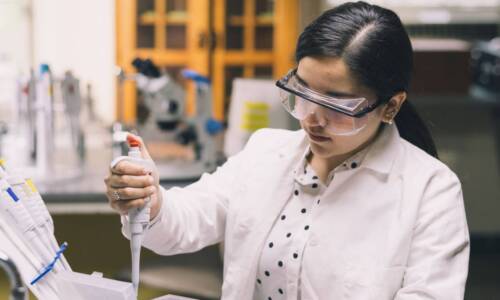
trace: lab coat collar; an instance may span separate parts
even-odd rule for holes
[[[361,154],[362,163],[359,168],[367,168],[382,174],[389,174],[391,171],[400,148],[400,137],[398,129],[395,125],[384,124],[382,130],[379,135],[372,144],[368,146],[367,153]],[[295,156],[300,161],[307,153],[308,145],[307,137],[304,130],[299,130],[294,134],[297,134],[297,139],[298,143],[292,143],[280,149],[279,154],[282,158],[291,156]],[[357,154],[351,158],[358,158]]]
[[[399,153],[400,147],[400,136],[396,125],[383,124],[384,127],[372,145],[366,156],[362,167],[367,168],[386,175],[390,173],[393,167],[395,161]]]

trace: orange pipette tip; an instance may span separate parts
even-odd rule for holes
[[[140,145],[140,141],[132,136],[133,135],[128,135],[127,138],[127,142],[130,147],[139,147]]]

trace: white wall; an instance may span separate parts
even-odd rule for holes
[[[113,0],[33,0],[34,60],[36,67],[41,63],[48,63],[56,76],[60,76],[67,70],[72,70],[84,83],[88,82],[92,84],[96,110],[100,117],[109,123],[114,119],[115,83],[114,73],[115,57],[115,12]]]
[[[16,111],[15,102],[17,93],[16,88],[18,75],[28,71],[31,63],[30,58],[32,55],[32,48],[29,37],[30,29],[30,21],[29,4],[28,0],[2,0],[0,3],[0,120],[8,122],[15,120],[14,113]]]
[[[4,0],[0,2],[0,56],[4,62],[8,60],[15,64],[18,71],[23,70],[28,70],[30,61],[29,61],[31,54],[31,47],[29,39],[29,6],[27,0]]]

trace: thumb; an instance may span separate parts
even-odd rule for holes
[[[144,159],[152,160],[152,159],[144,143],[143,139],[139,136],[135,135],[131,133],[128,133],[127,137],[127,141],[132,140],[139,142],[139,146],[141,154]]]

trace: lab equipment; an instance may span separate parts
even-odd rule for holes
[[[85,132],[95,135],[98,131],[87,128],[95,129],[94,122],[87,121],[85,129],[81,124],[81,119],[83,102],[80,92],[80,80],[69,71],[65,72],[64,77],[58,77],[53,75],[48,65],[42,63],[38,72],[30,71],[29,76],[19,76],[18,80],[16,101],[17,115],[16,121],[7,123],[8,133],[1,141],[2,156],[12,161],[25,172],[32,174],[37,181],[43,183],[62,181],[78,177],[82,174],[86,147]]]
[[[147,198],[145,206],[130,209],[128,213],[131,235],[130,244],[131,248],[132,268],[131,276],[132,278],[132,283],[137,295],[138,292],[140,265],[140,255],[142,243],[142,235],[149,222],[150,216],[150,198]],[[139,147],[141,143],[129,136],[128,141],[130,148],[128,156],[130,161],[141,165],[147,168],[151,168],[151,163],[148,161],[142,158]]]
[[[343,96],[338,96],[323,94],[316,91],[308,87],[306,83],[298,76],[296,68],[289,72],[286,76],[276,82],[276,85],[281,89],[299,97],[306,99],[317,104],[349,116],[360,117],[375,109],[379,103],[369,103],[368,99],[363,97]]]
[[[196,87],[196,115],[191,118],[186,118],[185,121],[188,125],[186,129],[178,135],[178,141],[184,144],[193,143],[195,152],[195,158],[193,162],[186,163],[180,162],[173,162],[169,164],[162,164],[158,165],[159,174],[170,174],[170,176],[175,176],[180,179],[196,178],[205,172],[209,172],[214,171],[217,166],[217,155],[216,144],[213,137],[224,128],[222,124],[212,118],[211,84],[208,78],[192,70],[186,69],[181,72],[183,77],[194,82]],[[181,176],[175,174],[182,174]]]
[[[14,263],[17,267],[25,284],[31,282],[43,269],[43,263],[41,262],[37,253],[32,251],[26,243],[25,239],[17,233],[14,229],[15,224],[7,221],[2,213],[0,220],[0,250],[6,254]],[[53,274],[48,274],[34,285],[30,285],[29,288],[36,297],[40,299],[52,299],[57,300],[57,288],[53,279]],[[0,200],[5,201],[2,196]]]
[[[470,92],[474,99],[489,103],[497,104],[500,103],[500,36],[488,42],[478,42],[471,50],[471,70],[472,84],[470,90]]]
[[[51,240],[50,235],[34,220],[39,217],[36,208],[26,201],[30,198],[25,192],[24,185],[24,180],[21,176],[9,174],[0,166],[0,216],[11,225],[9,230],[19,237],[23,245],[34,259],[33,263],[33,267],[37,270],[38,274],[49,271],[48,267],[53,268],[57,271],[63,269],[60,265],[56,264],[57,260],[53,260],[55,253],[51,245]],[[54,282],[46,282],[45,284],[51,289],[54,294],[58,291]],[[46,278],[52,278],[53,274],[46,274]],[[21,247],[17,244],[16,248]]]
[[[14,243],[14,248],[19,250],[24,249],[25,256],[30,257],[31,270],[28,282],[34,282],[36,278],[36,284],[41,286],[41,290],[46,289],[50,291],[38,291],[41,293],[57,294],[57,286],[53,279],[53,274],[50,270],[58,271],[64,268],[58,263],[59,259],[54,259],[54,256],[61,257],[53,249],[51,241],[55,239],[50,231],[49,232],[39,225],[46,222],[41,213],[41,211],[35,206],[32,198],[26,192],[28,186],[23,177],[13,172],[8,172],[5,168],[6,163],[0,160],[0,215],[3,222],[8,222],[3,226],[3,230],[7,232],[11,241],[17,236],[18,241]],[[10,243],[4,242],[1,250],[6,251],[5,248]],[[26,259],[22,261],[26,264]],[[53,297],[47,299],[56,299]]]
[[[33,69],[30,69],[29,76],[25,78],[21,76],[18,80],[18,118],[20,125],[19,127],[25,127],[24,133],[20,134],[25,136],[27,143],[28,157],[30,160],[35,159],[36,155],[36,108],[35,110],[36,102],[36,84],[37,80]]]
[[[147,198],[145,206],[130,209],[128,213],[128,219],[130,227],[131,237],[130,235],[131,256],[132,264],[131,273],[132,283],[136,292],[138,291],[140,266],[140,256],[142,244],[142,239],[143,233],[149,223],[150,217],[150,198]],[[142,158],[140,150],[140,141],[136,139],[132,136],[128,134],[127,141],[129,148],[128,156],[122,156],[114,159],[111,164],[111,169],[121,161],[126,160],[142,166],[147,170],[152,173],[155,167],[153,161]]]
[[[53,95],[53,78],[49,66],[43,63],[40,67],[40,76],[36,84],[36,102],[35,106],[36,116],[36,145],[35,149],[36,157],[36,167],[41,174],[49,174],[53,165],[54,139],[54,111],[53,106],[54,102]]]
[[[64,77],[60,83],[61,87],[62,99],[63,100],[70,129],[72,143],[74,148],[78,154],[81,163],[83,163],[85,156],[85,147],[84,134],[80,122],[80,118],[82,103],[79,84],[79,80],[75,77],[71,71],[65,71]]]
[[[346,96],[328,95],[320,93],[308,87],[306,83],[296,74],[296,69],[289,72],[286,76],[276,82],[276,84],[280,89],[280,100],[286,110],[294,117],[299,120],[303,120],[314,114],[318,120],[327,131],[335,135],[353,135],[360,131],[367,125],[369,118],[368,113],[374,110],[383,103],[383,98],[371,103],[366,98],[347,95]]]
[[[13,261],[4,253],[0,250],[0,267],[4,269],[8,277],[11,286],[10,295],[10,300],[27,300],[29,295],[26,287],[22,281],[19,270]]]
[[[63,271],[57,275],[60,291],[60,299],[83,300],[136,300],[136,293],[131,283],[104,278],[102,277],[102,273],[96,272],[89,275],[81,273]],[[196,299],[172,295],[168,295],[153,299],[154,300],[198,300]]]
[[[128,300],[137,299],[132,284],[104,278],[95,274],[89,275],[73,272],[64,258],[63,251],[67,248],[67,243],[54,247],[56,240],[53,234],[53,222],[45,206],[32,181],[14,170],[0,159],[0,265],[5,266],[12,270],[18,269],[18,273],[9,271],[17,287],[16,291],[20,298],[22,294],[22,283],[24,283],[38,299],[51,300],[64,300],[68,299],[83,300],[97,299],[116,300]],[[132,152],[131,157],[126,159],[135,159]],[[138,220],[137,216],[130,219]],[[149,222],[149,216],[145,217]]]
[[[136,296],[135,291],[131,283],[104,278],[102,277],[102,273],[95,272],[90,275],[81,273],[64,271],[57,274],[58,281],[60,290],[59,295],[60,299],[85,300],[135,300]]]
[[[53,259],[51,255],[59,249],[59,245],[56,240],[54,234],[54,226],[52,218],[43,200],[31,178],[23,176],[20,172],[9,167],[5,160],[0,159],[0,178],[4,178],[12,185],[13,189],[22,200],[24,205],[31,216],[34,223],[38,230],[38,234],[51,249],[49,259]],[[64,269],[71,270],[70,266],[63,256],[61,260]]]
[[[273,80],[265,79],[239,78],[232,81],[232,89],[231,98],[228,115],[228,126],[224,136],[224,153],[227,158],[234,155],[243,149],[251,135],[257,130],[261,128],[271,128],[292,129],[294,120],[289,115],[282,107],[279,101],[279,92],[275,85]]]
[[[50,263],[52,254],[42,240],[41,235],[33,219],[19,197],[23,197],[18,188],[12,188],[6,180],[0,178],[0,187],[2,194],[2,198],[0,204],[2,217],[9,220],[11,224],[13,224],[19,235],[23,237],[28,245],[30,245],[32,251],[40,256],[40,259],[44,265]]]
[[[117,95],[117,99],[118,99],[116,108],[118,117],[116,121],[112,124],[111,128],[112,132],[112,158],[114,159],[121,156],[125,153],[123,147],[126,140],[127,131],[128,127],[124,123],[125,114],[124,109],[124,85],[127,79],[132,79],[126,74],[122,68],[115,66],[116,74],[118,85]]]
[[[150,60],[137,58],[131,63],[136,69],[135,80],[139,89],[144,95],[144,104],[149,116],[144,118],[141,126],[148,130],[152,130],[155,128],[162,130],[174,130],[182,120],[185,112],[185,107],[184,103],[185,93],[181,86],[177,83],[169,76],[165,74],[161,74],[157,66]]]
[[[181,74],[185,79],[194,81],[196,88],[196,115],[192,117],[185,116],[185,93],[181,85],[166,74],[162,74],[151,60],[134,59],[133,64],[138,73],[130,74],[118,73],[120,83],[123,84],[126,79],[135,81],[140,92],[143,100],[139,101],[137,131],[142,137],[146,144],[168,142],[170,147],[178,146],[183,150],[189,145],[193,151],[192,159],[173,157],[157,160],[158,172],[161,180],[187,180],[199,178],[205,172],[210,172],[216,169],[218,156],[213,136],[223,129],[222,124],[212,118],[211,95],[211,87],[209,79],[191,70],[184,70]],[[114,140],[115,149],[114,153],[120,150],[119,141]],[[120,124],[116,124],[115,129],[123,131],[126,129]],[[124,93],[120,89],[120,96]]]
[[[88,275],[70,271],[61,271],[54,273],[51,271],[37,282],[28,285],[31,292],[35,295],[37,299],[50,300],[64,300],[68,299],[77,300],[129,300],[136,299],[133,289],[132,284],[104,278],[95,274]],[[25,284],[30,282],[40,274],[39,262],[35,253],[29,250],[25,243],[21,241],[4,219],[0,217],[0,254],[5,253],[5,257],[10,258],[9,268],[15,267],[18,271],[20,278]],[[0,255],[0,265],[4,258]],[[18,281],[16,286],[21,287]]]

